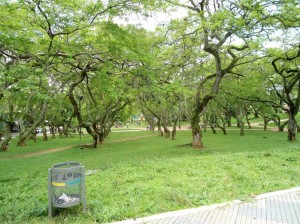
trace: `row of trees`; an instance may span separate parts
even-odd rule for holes
[[[284,110],[289,116],[288,127],[288,140],[295,140],[297,124],[295,117],[299,110],[300,94],[300,77],[299,2],[295,0],[278,1],[260,0],[246,0],[232,1],[228,0],[146,1],[111,0],[106,3],[99,1],[43,1],[39,0],[15,1],[6,0],[1,2],[0,37],[0,121],[6,134],[1,144],[1,151],[6,150],[11,137],[11,131],[15,121],[19,121],[21,128],[18,145],[25,145],[29,135],[47,120],[50,127],[64,127],[65,135],[73,123],[85,129],[92,136],[94,148],[101,142],[115,121],[123,117],[128,117],[133,110],[141,110],[153,130],[156,120],[160,130],[168,136],[170,132],[168,126],[171,120],[173,127],[173,139],[175,136],[177,123],[183,116],[191,121],[193,147],[203,148],[200,121],[201,116],[212,123],[217,123],[224,132],[233,113],[243,128],[244,118],[250,109],[265,119],[265,123],[273,119],[280,125],[277,112]],[[167,11],[179,7],[187,9],[186,16],[161,26],[154,32],[132,25],[121,26],[114,22],[131,13],[137,13],[144,17],[160,9]],[[265,47],[269,41],[277,44],[276,48]]]

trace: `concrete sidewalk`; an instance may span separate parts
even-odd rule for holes
[[[177,211],[160,214],[134,220],[128,220],[111,223],[112,224],[300,224],[300,187],[296,187],[288,190],[279,191],[260,195],[255,197],[253,202],[249,203],[248,202],[236,201],[208,206]]]

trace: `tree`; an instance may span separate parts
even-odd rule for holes
[[[158,129],[160,137],[164,134],[166,138],[171,137],[171,131],[173,141],[176,135],[177,124],[181,118],[182,102],[184,98],[188,93],[186,84],[182,75],[183,68],[187,60],[177,56],[183,54],[180,41],[174,40],[173,37],[164,38],[165,34],[169,30],[162,29],[154,35],[149,34],[147,41],[149,45],[149,51],[148,60],[143,62],[144,66],[139,71],[139,75],[135,79],[135,86],[138,91],[138,104],[150,125],[150,129],[154,130],[154,121],[157,120]],[[172,131],[168,130],[171,125],[172,127]],[[173,29],[171,26],[166,29]],[[162,125],[163,131],[160,129]],[[174,23],[172,26],[176,26]]]
[[[251,11],[238,4],[233,3],[229,1],[219,1],[212,3],[204,0],[200,1],[189,0],[187,4],[181,4],[177,2],[169,1],[177,5],[192,10],[186,20],[193,24],[193,26],[185,28],[185,36],[192,36],[194,40],[198,40],[198,47],[202,47],[203,51],[202,56],[211,61],[210,64],[214,64],[214,69],[206,72],[198,71],[200,77],[202,76],[201,81],[197,85],[195,95],[195,101],[191,121],[193,141],[192,146],[198,148],[203,148],[201,129],[199,123],[199,119],[200,115],[204,110],[208,103],[215,97],[219,90],[219,86],[222,79],[233,71],[243,57],[244,56],[238,54],[244,51],[249,47],[244,36],[240,35],[242,30],[254,26],[251,21]],[[232,44],[232,40],[236,39],[243,40],[240,46]],[[199,28],[194,28],[194,23],[196,20]],[[202,59],[202,67],[205,66]]]
[[[283,103],[281,107],[285,110],[289,117],[288,124],[288,141],[296,141],[296,133],[297,127],[296,116],[299,110],[300,104],[300,70],[299,66],[300,60],[300,44],[298,44],[285,51],[278,53],[281,55],[276,55],[272,61],[272,65],[275,72],[272,77],[269,78],[269,80],[272,84],[273,88],[277,95]],[[279,80],[279,85],[277,84],[275,80]]]

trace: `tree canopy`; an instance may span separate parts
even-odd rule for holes
[[[158,122],[168,136],[170,125],[175,138],[177,122],[185,119],[190,121],[192,130],[192,146],[202,149],[201,118],[205,114],[215,121],[222,121],[223,126],[230,123],[229,114],[234,115],[241,124],[251,109],[268,120],[276,118],[279,108],[289,114],[288,129],[288,140],[295,140],[297,125],[296,116],[299,109],[299,97],[300,73],[299,66],[300,48],[299,31],[300,21],[299,17],[300,3],[296,0],[277,1],[261,0],[241,0],[237,1],[225,0],[184,0],[150,1],[139,0],[79,1],[68,0],[42,1],[38,0],[14,1],[7,0],[0,3],[0,106],[0,130],[5,140],[1,142],[1,150],[7,150],[13,127],[17,122],[21,129],[18,145],[26,145],[26,139],[40,126],[63,127],[64,134],[68,135],[69,129],[83,128],[92,136],[94,148],[103,138],[120,117],[129,116],[130,111],[138,110],[142,112],[152,128]],[[134,14],[151,21],[151,14],[159,11],[173,13],[180,9],[184,9],[186,13],[150,31],[140,26],[118,22]]]

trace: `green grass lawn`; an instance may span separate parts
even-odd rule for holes
[[[0,223],[103,223],[170,211],[222,202],[235,199],[250,200],[252,195],[299,186],[300,179],[299,175],[300,147],[298,142],[291,143],[287,141],[287,133],[246,130],[245,136],[241,137],[238,131],[231,131],[225,136],[219,131],[216,135],[210,132],[204,133],[204,143],[206,147],[203,151],[196,150],[186,145],[191,142],[191,131],[178,132],[177,140],[173,141],[157,136],[157,133],[145,132],[112,133],[103,145],[96,149],[83,149],[76,147],[59,152],[32,157],[20,158],[12,158],[19,153],[24,153],[22,148],[17,148],[12,145],[10,151],[0,154],[0,166],[1,170],[0,181]],[[87,212],[82,214],[80,206],[69,209],[62,209],[58,215],[50,220],[47,216],[48,212],[47,171],[53,164],[66,161],[77,161],[82,163],[86,170],[93,170],[97,173],[86,176],[87,204]],[[57,138],[46,143],[39,140],[32,150],[43,150],[48,145],[51,149],[66,144],[76,145],[78,140],[61,139]],[[84,137],[81,142],[87,143],[90,139]],[[132,139],[138,136],[143,138]],[[31,152],[29,148],[25,152]]]

